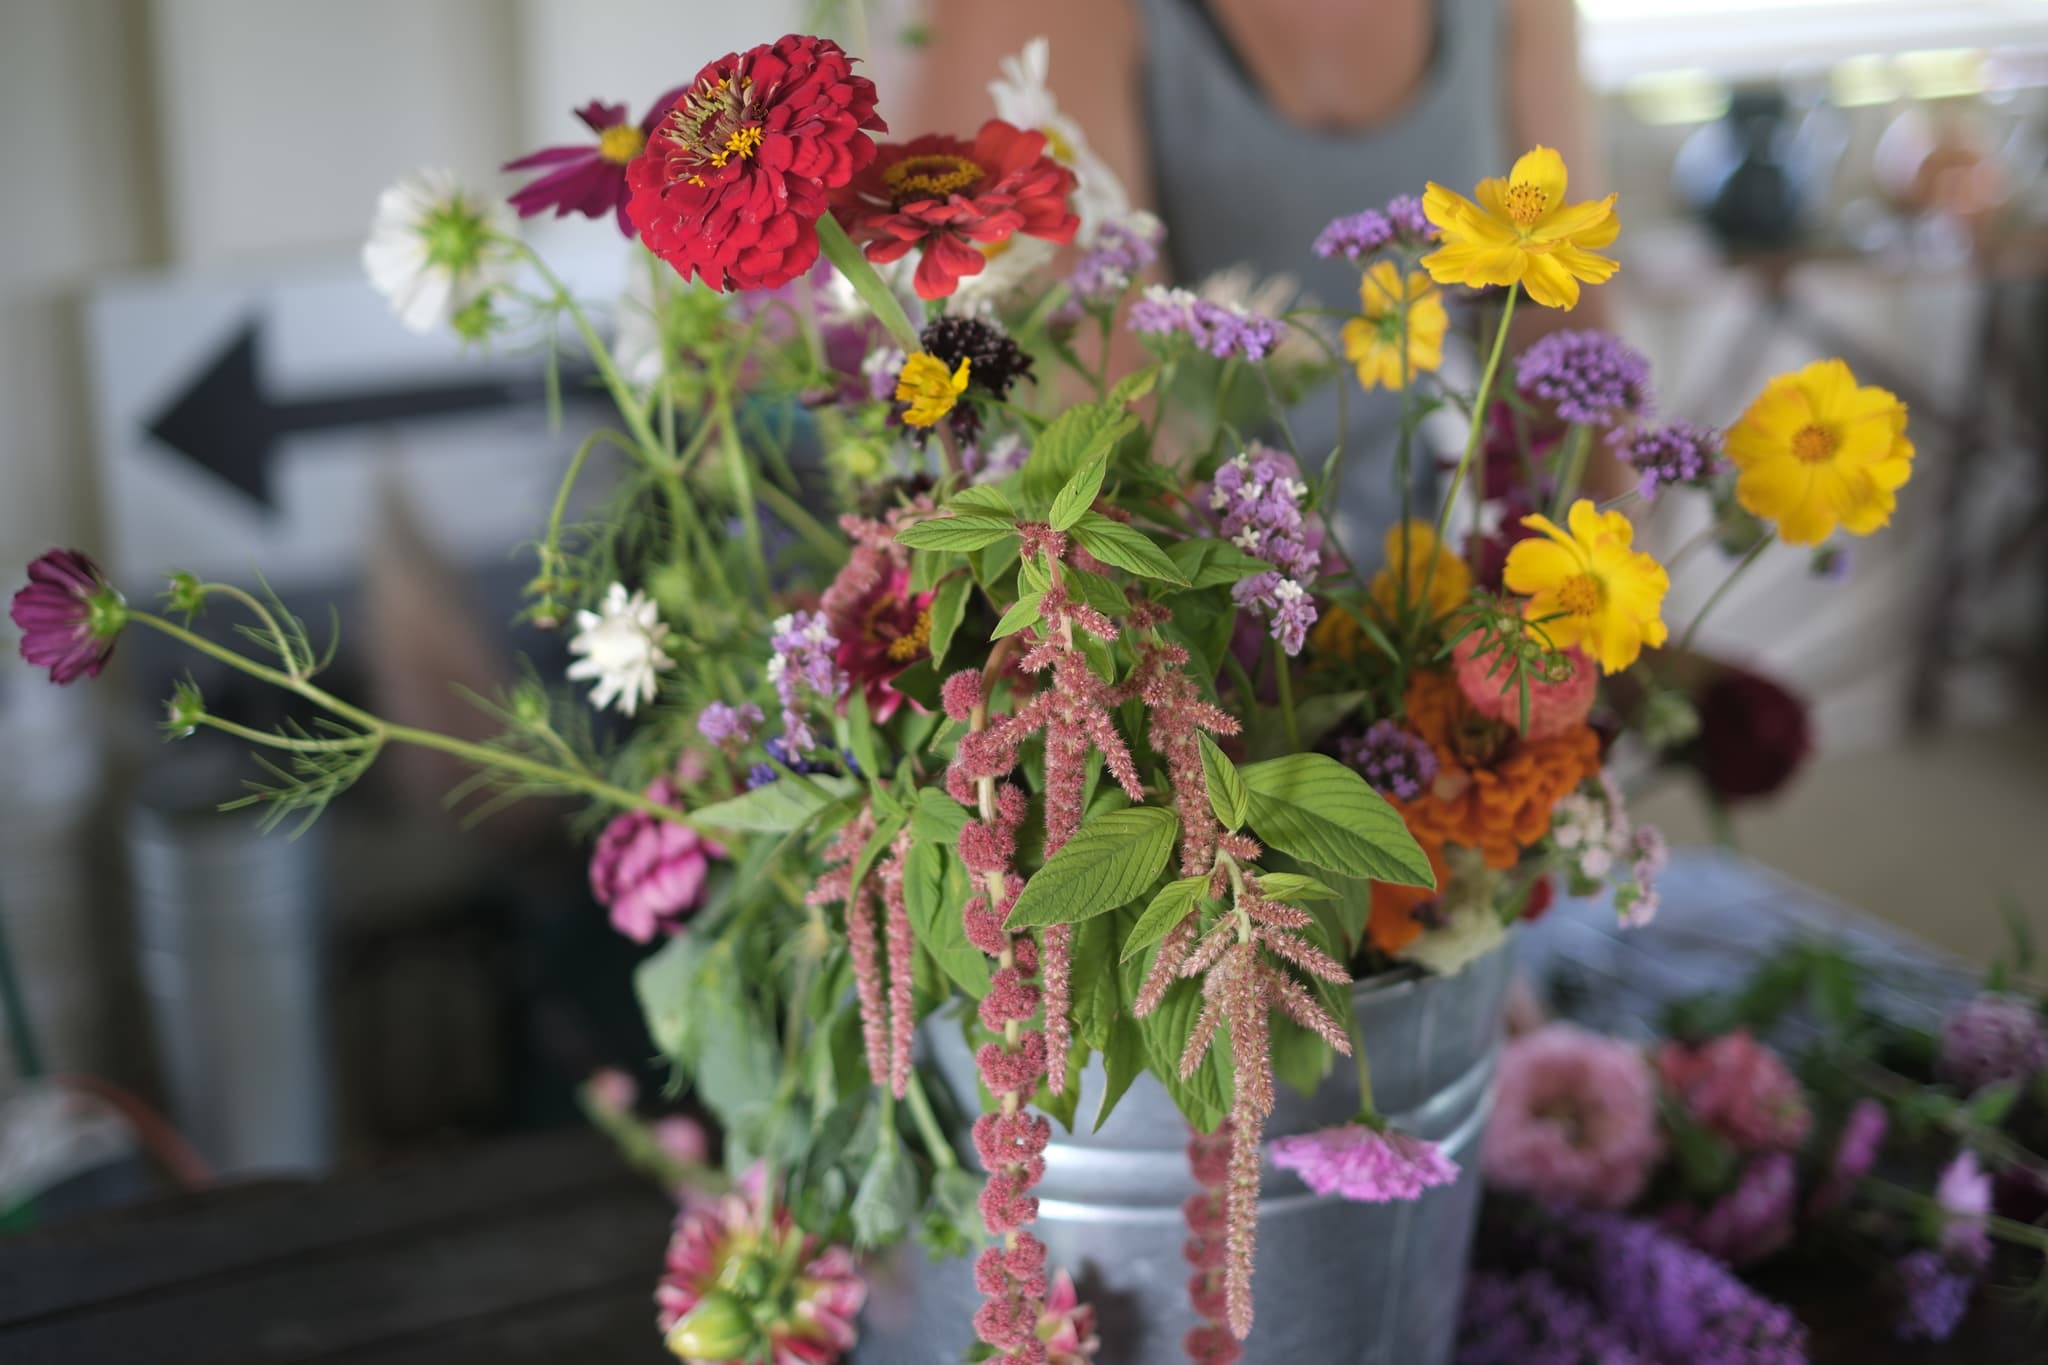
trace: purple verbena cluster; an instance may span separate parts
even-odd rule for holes
[[[1381,720],[1370,727],[1363,736],[1347,737],[1339,742],[1339,759],[1360,772],[1375,791],[1398,800],[1412,801],[1421,795],[1434,779],[1438,765],[1436,754],[1425,740],[1391,720]]]
[[[1317,256],[1328,259],[1340,256],[1353,261],[1362,261],[1389,244],[1420,244],[1434,241],[1439,231],[1425,216],[1420,199],[1413,196],[1398,196],[1382,210],[1369,209],[1333,220],[1316,238],[1313,248]]]
[[[751,702],[744,702],[737,706],[715,701],[706,705],[698,719],[699,733],[709,742],[722,748],[737,749],[751,742],[756,729],[765,719],[760,707]]]
[[[1475,1272],[1468,1281],[1455,1359],[1456,1365],[1635,1365],[1643,1360],[1591,1302],[1567,1289],[1545,1271],[1537,1269],[1511,1275],[1490,1271]]]
[[[1654,406],[1647,358],[1606,332],[1565,330],[1549,334],[1532,344],[1518,360],[1518,386],[1525,396],[1552,403],[1561,417],[1570,422],[1603,425],[1624,418],[1641,418]]]
[[[1093,246],[1083,255],[1068,278],[1070,297],[1075,303],[1096,306],[1113,305],[1138,276],[1158,259],[1158,249],[1164,234],[1159,220],[1150,214],[1136,213],[1103,223],[1097,231]]]
[[[1684,422],[1674,422],[1662,426],[1617,434],[1613,439],[1620,458],[1640,475],[1640,492],[1649,499],[1663,486],[1707,484],[1720,470],[1720,434],[1713,429]]]
[[[1200,350],[1217,357],[1261,361],[1271,354],[1282,340],[1284,324],[1235,306],[1204,299],[1189,290],[1156,285],[1148,287],[1130,308],[1128,327],[1139,334],[1187,336]]]
[[[771,645],[774,652],[767,665],[767,675],[782,703],[783,741],[789,754],[800,757],[818,744],[805,711],[802,694],[807,693],[828,704],[836,702],[848,688],[848,680],[835,661],[839,644],[822,613],[802,611],[781,616],[773,623]]]
[[[1256,442],[1217,470],[1210,486],[1209,501],[1223,535],[1244,552],[1275,566],[1273,571],[1252,575],[1233,586],[1233,598],[1241,608],[1258,611],[1271,621],[1271,634],[1290,656],[1298,654],[1319,614],[1306,585],[1314,582],[1319,572],[1319,531],[1305,520],[1303,504],[1309,491],[1291,457]]]

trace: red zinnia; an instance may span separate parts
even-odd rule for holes
[[[815,37],[793,35],[708,64],[650,132],[646,150],[627,167],[628,215],[648,247],[687,279],[694,274],[715,290],[779,288],[809,269],[819,253],[815,222],[826,209],[826,191],[841,187],[875,158],[875,146],[864,130],[887,131],[876,114],[874,84],[851,72],[851,61],[836,43]]]
[[[614,212],[621,231],[630,239],[635,233],[627,213],[628,189],[625,170],[644,148],[651,132],[683,90],[679,87],[660,96],[637,126],[626,121],[626,105],[594,101],[574,112],[597,137],[597,142],[549,147],[503,165],[505,171],[549,168],[546,173],[509,196],[509,201],[523,219],[553,208],[558,218],[573,212],[595,219]]]
[[[913,281],[919,298],[928,300],[952,295],[961,277],[981,272],[987,257],[971,243],[996,244],[1019,232],[1065,245],[1073,239],[1080,221],[1067,202],[1076,182],[1072,172],[1044,154],[1045,135],[993,119],[983,125],[972,144],[946,135],[927,135],[903,144],[884,144],[877,159],[835,199],[843,223],[854,240],[864,242],[869,261],[888,264],[921,247],[923,252]]]

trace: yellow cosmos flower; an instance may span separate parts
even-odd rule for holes
[[[1542,621],[1541,629],[1558,650],[1580,645],[1609,675],[1633,664],[1644,646],[1661,646],[1669,634],[1660,612],[1670,582],[1666,570],[1649,555],[1632,549],[1633,526],[1620,511],[1599,512],[1589,499],[1575,500],[1568,512],[1569,532],[1542,515],[1525,516],[1521,523],[1546,537],[1519,541],[1508,551],[1503,582],[1511,592],[1527,596],[1525,618]]]
[[[1403,555],[1404,529],[1398,524],[1387,531],[1384,544],[1385,566],[1376,572],[1368,588],[1383,619],[1396,619],[1404,596],[1411,605],[1420,601],[1427,581],[1429,617],[1435,620],[1458,608],[1468,599],[1472,585],[1470,572],[1461,556],[1438,544],[1434,529],[1428,522],[1412,520],[1407,523],[1405,564]]]
[[[1888,524],[1896,504],[1896,491],[1909,481],[1915,448],[1905,435],[1906,408],[1891,392],[1877,387],[1859,387],[1845,362],[1832,358],[1772,379],[1725,436],[1726,454],[1739,471],[1736,489],[1739,503],[1753,515],[1775,521],[1785,541],[1808,546],[1826,540],[1838,525],[1856,535],[1866,535]]]
[[[1477,203],[1433,182],[1428,184],[1423,204],[1426,217],[1441,230],[1441,247],[1420,260],[1436,282],[1480,287],[1522,284],[1532,300],[1543,306],[1569,310],[1579,301],[1579,282],[1603,283],[1619,268],[1615,261],[1592,252],[1613,242],[1621,227],[1613,211],[1614,197],[1566,205],[1567,171],[1560,155],[1540,145],[1517,160],[1508,177],[1483,179],[1476,188]]]
[[[1341,332],[1346,355],[1355,365],[1360,384],[1368,390],[1383,386],[1393,391],[1402,388],[1404,339],[1401,334],[1402,271],[1391,261],[1380,261],[1365,274],[1360,285],[1361,317],[1346,321]],[[1406,276],[1407,324],[1405,341],[1406,367],[1410,375],[1439,370],[1442,360],[1442,345],[1449,319],[1439,290],[1419,271]]]
[[[900,372],[894,396],[896,400],[910,405],[903,417],[905,424],[921,427],[931,427],[953,410],[967,386],[969,377],[969,360],[963,357],[955,371],[949,373],[943,361],[928,353],[919,352],[908,357]]]

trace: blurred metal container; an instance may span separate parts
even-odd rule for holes
[[[253,812],[221,813],[216,806],[235,790],[217,767],[177,764],[152,772],[139,790],[127,824],[139,973],[156,1051],[176,1124],[220,1172],[314,1172],[332,1165],[335,1149],[329,1019],[325,993],[327,950],[317,827],[299,840],[257,830]]]
[[[1447,979],[1401,974],[1360,983],[1353,994],[1381,1109],[1400,1129],[1437,1141],[1462,1168],[1458,1181],[1409,1203],[1369,1205],[1315,1197],[1293,1176],[1267,1165],[1262,1178],[1255,1289],[1258,1315],[1243,1358],[1246,1365],[1444,1365],[1452,1356],[1466,1267],[1481,1189],[1477,1147],[1490,1110],[1512,956],[1503,946]],[[1141,1075],[1099,1134],[1085,1131],[1105,1080],[1097,1061],[1083,1074],[1077,1133],[1054,1129],[1034,1232],[1048,1244],[1052,1266],[1069,1270],[1097,1314],[1103,1360],[1118,1365],[1182,1365],[1182,1336],[1196,1324],[1187,1298],[1182,1202],[1197,1191],[1186,1166],[1187,1125],[1158,1081]],[[856,1359],[862,1365],[957,1365],[972,1339],[970,1318],[979,1301],[968,1258],[933,1263],[923,1247],[908,1244],[870,1277],[870,1296]],[[1340,1064],[1311,1098],[1280,1086],[1267,1139],[1347,1122],[1359,1107],[1356,1077]],[[975,1064],[957,1028],[941,1025],[924,1031],[932,1060],[959,1097],[975,1095]],[[957,1138],[963,1162],[978,1170],[970,1141]]]

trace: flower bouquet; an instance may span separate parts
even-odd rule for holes
[[[1572,203],[1560,157],[1539,147],[1465,197],[1443,187],[1335,222],[1313,248],[1359,265],[1358,307],[1270,316],[1203,292],[1146,284],[1163,230],[1127,200],[1043,87],[1043,47],[1008,65],[980,130],[888,141],[877,91],[833,41],[797,35],[711,62],[639,118],[601,102],[577,112],[595,140],[532,153],[510,208],[613,220],[639,245],[609,326],[515,233],[509,209],[428,173],[383,197],[363,260],[403,323],[543,354],[580,345],[619,419],[578,446],[537,545],[528,616],[567,631],[577,695],[530,679],[490,705],[503,734],[482,744],[395,724],[322,687],[323,653],[282,603],[178,573],[158,614],[127,605],[83,554],[46,555],[13,603],[25,655],[62,682],[98,672],[122,629],[149,628],[299,699],[304,717],[270,732],[215,714],[190,683],[170,697],[167,731],[223,730],[254,743],[268,775],[246,797],[272,820],[312,818],[393,744],[429,746],[475,765],[471,796],[577,795],[602,815],[589,882],[621,934],[655,944],[636,981],[654,1040],[723,1129],[729,1192],[685,1203],[657,1301],[669,1348],[689,1361],[827,1362],[854,1348],[863,1290],[852,1258],[910,1237],[969,1260],[978,1305],[960,1321],[915,1320],[929,1357],[1069,1362],[1094,1355],[1096,1333],[1068,1274],[1116,1293],[1117,1264],[1054,1264],[1037,1228],[1054,1127],[1104,1129],[1122,1102],[1168,1104],[1189,1124],[1188,1297],[1139,1305],[1201,1361],[1238,1360],[1253,1329],[1253,1243],[1265,1184],[1403,1207],[1457,1177],[1456,1157],[1376,1108],[1356,981],[1424,987],[1497,955],[1507,924],[1542,907],[1558,874],[1579,891],[1610,884],[1625,918],[1652,914],[1661,841],[1629,824],[1605,765],[1623,728],[1683,739],[1649,650],[1666,643],[1666,570],[1634,545],[1628,504],[1680,492],[1707,497],[1747,552],[1882,526],[1911,467],[1900,404],[1830,360],[1773,381],[1727,434],[1649,422],[1646,364],[1609,336],[1564,332],[1510,355],[1517,306],[1562,310],[1616,271],[1614,198]],[[1330,380],[1400,390],[1404,408],[1392,470],[1406,513],[1374,546],[1332,529],[1348,451],[1294,446],[1287,400]],[[1443,1356],[1471,1201],[1442,1207],[1449,1268],[1416,1296],[1443,1305],[1410,1346]],[[1500,991],[1458,1006],[1476,1051],[1464,1104],[1480,1116]],[[1338,1121],[1264,1140],[1283,1091],[1340,1096]],[[626,471],[603,515],[571,524],[570,488],[604,460]],[[1599,503],[1581,489],[1601,441],[1639,473],[1639,489]],[[1417,428],[1437,408],[1464,414],[1463,444],[1440,469]],[[1483,360],[1469,389],[1446,378],[1454,325]],[[194,617],[223,608],[246,618],[233,644],[194,630]],[[1135,332],[1150,361],[1117,373],[1117,331]],[[949,1050],[972,1066],[943,1088],[926,1060]],[[1338,1300],[1325,1331],[1364,1335]],[[1337,1250],[1365,1256],[1365,1222]]]

